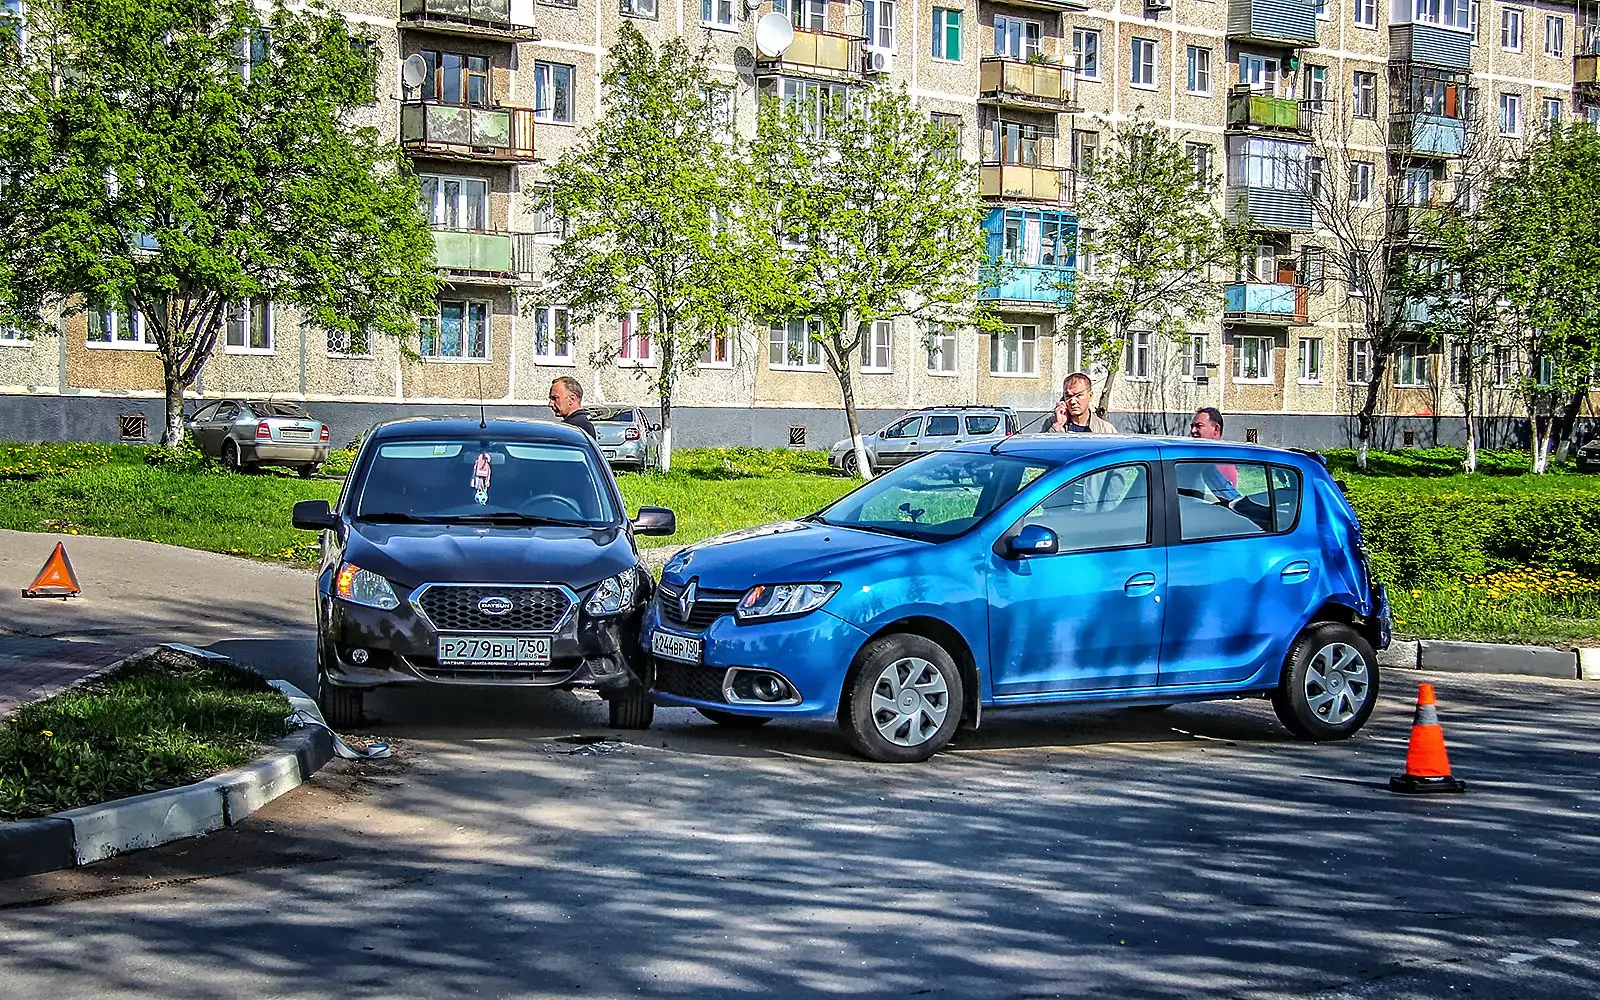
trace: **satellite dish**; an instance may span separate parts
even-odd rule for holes
[[[790,47],[794,39],[793,27],[786,15],[776,12],[771,12],[758,19],[755,29],[755,40],[757,52],[762,56],[769,58],[779,57]]]
[[[737,46],[733,53],[733,63],[737,73],[742,82],[749,84],[754,83],[754,73],[756,62],[754,54],[747,46]]]
[[[409,89],[415,89],[420,88],[426,79],[428,70],[427,61],[419,54],[413,54],[405,59],[402,64],[402,83]]]

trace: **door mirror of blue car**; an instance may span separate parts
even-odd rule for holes
[[[671,509],[645,506],[640,508],[633,522],[633,529],[636,534],[665,536],[674,534],[676,530],[675,514]]]
[[[1055,554],[1058,550],[1058,536],[1049,528],[1039,524],[1029,524],[1022,527],[1018,533],[1010,539],[1008,547],[1011,555],[1018,558],[1028,556]]]
[[[327,500],[317,499],[297,502],[293,507],[292,522],[295,528],[310,530],[333,529],[339,523]]]

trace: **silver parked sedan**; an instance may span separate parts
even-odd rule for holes
[[[316,475],[327,460],[330,447],[329,426],[313,418],[300,404],[286,401],[225,399],[203,406],[189,418],[188,427],[198,447],[209,456],[219,458],[233,470],[242,471],[264,465],[292,467],[306,478]]]
[[[586,409],[596,429],[597,441],[606,460],[612,467],[642,471],[657,462],[660,444],[659,436],[660,426],[650,422],[642,410],[630,406],[610,407],[597,406]]]

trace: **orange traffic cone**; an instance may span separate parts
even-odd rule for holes
[[[24,597],[56,597],[67,598],[79,595],[81,590],[63,544],[58,542],[52,554],[47,560],[35,581],[29,588],[23,591]]]
[[[1390,791],[1415,794],[1424,793],[1465,792],[1465,782],[1452,777],[1442,731],[1437,714],[1435,694],[1432,684],[1422,683],[1419,688],[1418,700],[1407,754],[1405,775],[1390,778]]]

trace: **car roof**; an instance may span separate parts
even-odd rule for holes
[[[1238,460],[1239,453],[1247,451],[1265,461],[1322,468],[1320,461],[1304,452],[1242,442],[1171,436],[1037,433],[1008,437],[992,445],[969,445],[956,450],[981,452],[1058,462],[1067,461],[1085,456],[1148,452],[1152,447],[1182,448],[1191,451],[1213,449],[1230,452],[1229,458]]]
[[[484,436],[496,436],[510,439],[552,443],[579,444],[589,441],[588,435],[578,428],[562,423],[531,418],[499,417],[492,419],[464,417],[408,417],[385,422],[375,426],[368,437],[374,441],[437,436],[445,438],[474,438]]]

